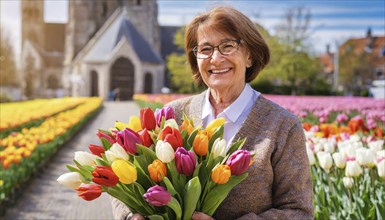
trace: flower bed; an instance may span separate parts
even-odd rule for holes
[[[313,181],[315,213],[315,219],[385,219],[385,146],[384,141],[385,125],[385,100],[359,97],[319,97],[297,96],[263,95],[267,98],[279,104],[298,116],[303,123],[306,136],[306,142],[308,155],[311,166]],[[136,95],[133,99],[163,104],[189,95]]]
[[[45,119],[59,113],[73,108],[85,102],[86,98],[64,98],[60,99],[38,99],[29,101],[13,103],[0,103],[0,138],[3,138],[7,136],[13,131],[19,131],[23,128],[27,128],[39,126]]]
[[[12,203],[21,185],[27,181],[32,175],[36,173],[45,162],[67,141],[101,109],[101,98],[83,98],[83,103],[72,109],[61,112],[53,116],[47,118],[39,126],[30,128],[24,128],[19,132],[14,132],[0,141],[0,157],[1,161],[0,180],[0,202],[2,209],[6,203]],[[5,211],[0,210],[0,214]]]

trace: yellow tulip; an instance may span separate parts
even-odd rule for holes
[[[213,168],[211,176],[213,181],[218,184],[223,184],[227,183],[231,175],[231,171],[229,166],[224,164],[225,165],[218,165]]]
[[[124,128],[129,128],[129,124],[124,123],[122,122],[116,121],[115,124],[115,126],[113,126],[120,130],[124,130]]]
[[[129,127],[127,127],[131,129],[136,132],[143,130],[142,129],[142,127],[141,122],[139,117],[134,115],[135,116],[131,116],[129,120]]]
[[[195,138],[193,142],[193,148],[196,154],[197,154],[200,156],[204,156],[207,154],[208,150],[208,146],[209,140],[207,132],[203,131],[199,131]]]
[[[225,124],[225,119],[223,118],[218,118],[214,120],[205,128],[205,130],[208,134],[209,140],[212,137],[217,128]]]
[[[115,174],[119,177],[119,181],[125,184],[130,184],[136,181],[137,179],[137,172],[134,166],[130,163],[124,160],[117,160],[112,163],[111,167]]]

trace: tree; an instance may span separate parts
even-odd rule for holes
[[[0,28],[1,29],[0,50],[0,86],[17,86],[18,84],[16,67],[14,54],[12,45],[6,33],[7,32],[2,29],[4,28]]]
[[[195,93],[201,90],[196,84],[193,80],[191,70],[187,62],[186,54],[179,54],[173,53],[167,57],[167,67],[171,73],[170,79],[171,83],[171,89],[178,93]],[[174,39],[174,44],[183,49],[184,47],[184,26],[176,32]]]
[[[355,41],[349,41],[340,48],[339,69],[339,82],[344,88],[346,93],[354,95],[363,95],[367,91],[366,86],[374,79],[375,67],[372,63],[371,55],[372,54],[364,50],[359,50],[358,45],[356,45]]]
[[[271,59],[269,65],[261,72],[267,77],[261,77],[261,81],[272,80],[273,84],[284,87],[287,86],[290,90],[290,94],[302,94],[310,89],[303,86],[312,86],[312,84],[308,83],[309,79],[313,78],[321,72],[321,67],[315,57],[311,56],[310,51],[309,53],[310,47],[307,41],[310,35],[309,31],[309,27],[311,15],[309,11],[305,12],[303,8],[294,8],[287,11],[284,22],[277,26],[276,35],[265,37],[270,48],[271,54]],[[287,93],[286,92],[279,91],[279,93]],[[275,92],[273,88],[271,92]]]

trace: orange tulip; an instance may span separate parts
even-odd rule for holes
[[[181,127],[180,125],[180,129],[181,131],[186,130],[189,136],[191,134],[194,129],[194,128],[190,120],[186,117],[183,121]]]
[[[167,177],[167,168],[165,164],[161,161],[159,159],[155,159],[152,164],[148,165],[148,169],[150,176],[151,179],[155,182],[161,182],[166,175]]]
[[[200,131],[196,136],[193,142],[193,148],[196,154],[197,154],[200,156],[204,156],[206,155],[208,151],[208,147],[209,139],[207,132],[203,131]]]
[[[211,174],[211,177],[214,182],[218,184],[223,184],[227,183],[231,175],[231,171],[229,166],[227,165],[218,165],[214,167]]]

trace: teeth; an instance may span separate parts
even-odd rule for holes
[[[227,68],[229,69],[216,70],[212,70],[212,73],[221,73],[229,71],[231,69]]]

